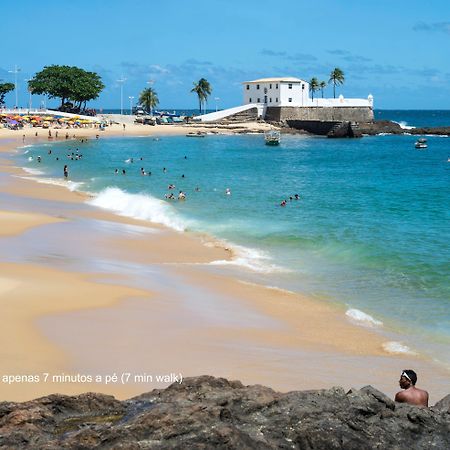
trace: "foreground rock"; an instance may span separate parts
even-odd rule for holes
[[[192,449],[292,449],[409,449],[450,448],[450,395],[432,408],[424,409],[395,403],[383,394],[371,387],[345,392],[340,388],[282,394],[262,386],[243,386],[240,382],[204,376],[185,379],[181,385],[174,384],[164,390],[155,390],[130,400],[120,402],[109,396],[90,393],[72,397],[60,395],[53,395],[25,403],[0,402],[0,449]]]

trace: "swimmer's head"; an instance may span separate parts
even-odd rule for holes
[[[413,370],[409,369],[406,369],[402,371],[400,378],[400,386],[402,383],[402,381],[406,384],[412,383],[410,384],[415,385],[417,381],[417,375]]]

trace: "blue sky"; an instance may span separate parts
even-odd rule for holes
[[[327,81],[332,68],[339,67],[344,71],[346,82],[337,92],[347,97],[366,97],[370,93],[374,95],[376,109],[450,109],[450,0],[396,0],[322,0],[318,1],[216,0],[126,1],[107,0],[47,1],[23,0],[19,2],[2,2],[2,41],[0,57],[0,80],[14,82],[14,75],[8,72],[18,65],[19,104],[25,106],[28,101],[25,80],[48,64],[74,65],[100,74],[106,87],[97,101],[89,103],[93,107],[120,108],[120,87],[117,81],[122,75],[127,79],[123,86],[124,107],[129,107],[129,96],[137,97],[151,79],[158,94],[161,108],[197,108],[197,98],[190,92],[193,82],[204,76],[214,87],[208,108],[215,108],[215,97],[221,109],[242,104],[241,82],[267,76],[294,76],[308,80],[312,77]],[[13,92],[6,97],[7,105],[13,105],[15,101]],[[32,105],[38,105],[42,98],[35,96]],[[325,96],[333,96],[331,87],[325,91]],[[48,105],[56,105],[56,101],[49,100]]]

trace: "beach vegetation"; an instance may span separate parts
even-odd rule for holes
[[[210,84],[205,78],[201,78],[197,83],[193,82],[194,86],[191,90],[191,92],[193,92],[197,94],[199,102],[199,111],[201,115],[202,109],[202,105],[205,104],[204,110],[206,111],[206,104],[208,96],[212,93],[212,88]]]
[[[321,89],[321,97],[324,98],[324,89],[326,88],[327,84],[327,82],[325,81],[320,81],[319,86],[320,91]]]
[[[139,99],[139,103],[143,106],[146,111],[150,111],[150,112],[159,104],[159,100],[156,91],[152,88],[151,87],[144,89],[140,94]]]
[[[14,90],[15,86],[13,83],[0,83],[0,106],[4,105],[5,103],[4,99],[6,94],[11,91]]]
[[[317,78],[315,77],[313,77],[309,82],[309,89],[311,93],[312,99],[313,101],[314,99],[314,93],[319,90],[319,82]]]
[[[336,94],[335,90],[337,85],[341,85],[344,83],[345,79],[344,72],[339,68],[335,68],[330,74],[329,83],[333,83],[333,97],[336,98]]]
[[[87,102],[98,97],[100,93],[105,87],[101,80],[100,76],[94,72],[89,72],[77,67],[52,65],[46,67],[35,75],[28,83],[29,89],[35,94],[41,95],[42,94],[49,96],[49,98],[57,98],[61,99],[60,109],[64,109],[64,107],[70,100],[74,105],[74,109],[80,110],[83,103],[85,108]]]

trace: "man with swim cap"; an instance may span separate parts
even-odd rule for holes
[[[415,385],[417,381],[417,374],[412,370],[408,369],[402,371],[399,382],[400,387],[404,390],[397,393],[395,397],[395,402],[406,403],[418,406],[428,407],[428,403],[429,395],[427,391],[416,388]]]

